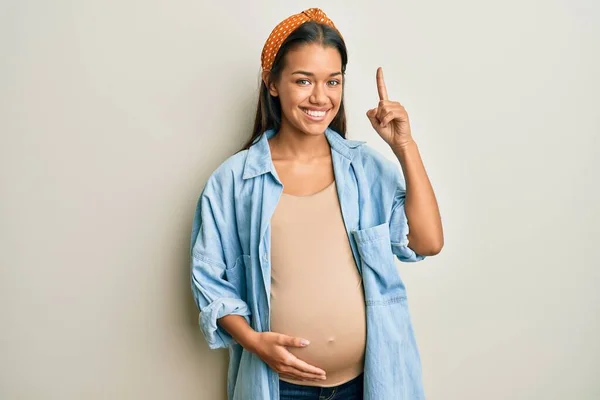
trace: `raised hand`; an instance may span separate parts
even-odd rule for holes
[[[398,102],[389,100],[384,80],[382,68],[378,67],[376,75],[376,80],[379,97],[379,102],[377,107],[367,111],[367,115],[373,127],[386,143],[393,148],[403,146],[413,141],[408,114],[405,108]]]

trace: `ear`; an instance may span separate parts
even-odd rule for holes
[[[270,94],[274,97],[278,97],[278,91],[274,83],[272,81],[271,83],[270,75],[270,71],[263,71],[262,75],[262,79],[268,89]]]

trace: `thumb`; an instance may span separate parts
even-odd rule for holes
[[[285,335],[281,335],[281,344],[285,346],[294,347],[304,347],[308,345],[309,341],[305,339],[301,338],[293,337]]]
[[[372,125],[375,126],[379,125],[379,122],[376,117],[377,111],[377,109],[376,108],[368,110],[366,114]]]

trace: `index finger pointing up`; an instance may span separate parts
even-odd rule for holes
[[[377,70],[376,79],[377,83],[377,87],[380,100],[388,100],[388,96],[387,91],[385,84],[383,75],[383,71],[381,67],[380,66]]]

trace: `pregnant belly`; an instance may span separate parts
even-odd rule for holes
[[[334,386],[345,382],[359,375],[363,368],[366,336],[365,305],[361,290],[354,295],[334,296],[328,295],[324,299],[313,293],[308,296],[290,291],[285,295],[280,294],[272,299],[271,306],[271,331],[309,340],[310,344],[306,347],[300,348],[289,347],[288,350],[297,357],[309,364],[324,369],[327,375],[327,380],[320,382],[297,381],[281,378],[286,381],[303,385],[324,386]]]

